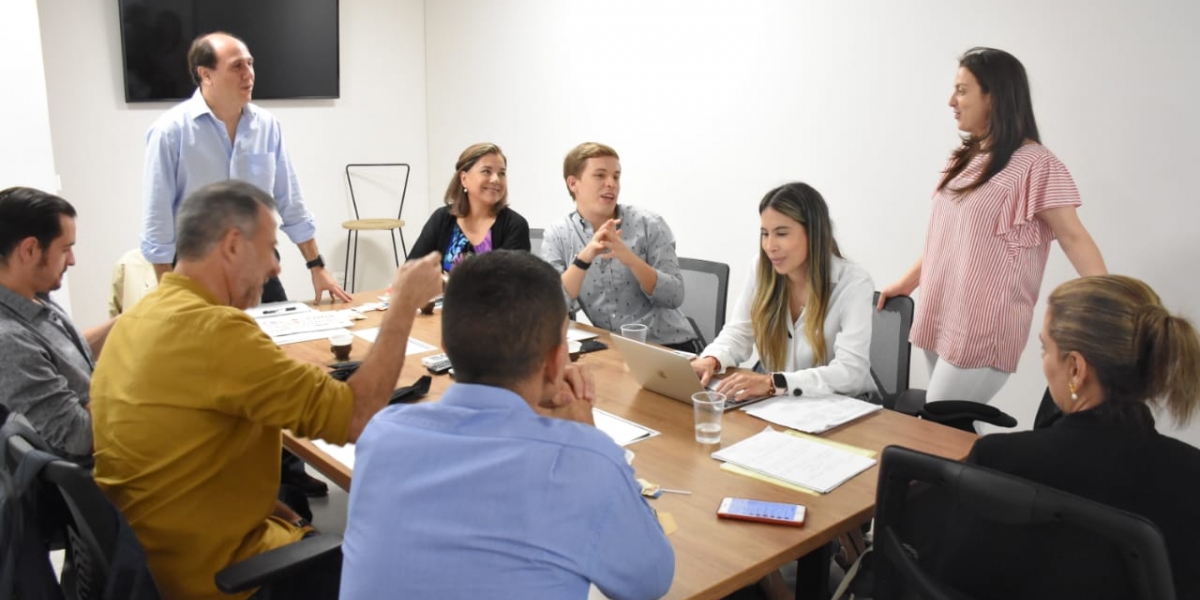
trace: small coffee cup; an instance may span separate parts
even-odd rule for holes
[[[344,362],[349,360],[353,344],[353,334],[340,334],[332,336],[329,339],[331,346],[331,351],[334,355],[336,360]]]

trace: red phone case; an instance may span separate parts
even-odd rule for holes
[[[803,527],[807,516],[807,508],[801,505],[797,505],[799,509],[804,511],[804,519],[799,521],[787,520],[779,520],[763,517],[753,516],[734,513],[722,512],[718,508],[717,517],[722,518],[765,523],[770,524],[797,527]]]

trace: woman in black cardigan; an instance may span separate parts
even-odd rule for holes
[[[430,217],[408,256],[409,261],[436,251],[442,252],[442,271],[447,272],[468,256],[498,249],[506,249],[531,251],[531,244],[528,223],[523,217],[507,206],[506,159],[498,145],[484,143],[471,145],[460,156],[445,195],[446,206],[437,209]]]
[[[1189,321],[1168,312],[1155,292],[1139,279],[1111,275],[1081,278],[1061,284],[1051,295],[1042,332],[1043,366],[1051,398],[1063,415],[1049,426],[1025,432],[989,435],[978,440],[967,460],[1143,516],[1157,525],[1165,538],[1178,598],[1200,598],[1200,449],[1157,432],[1150,404],[1164,410],[1181,427],[1191,419],[1200,403],[1200,339]],[[1024,536],[998,532],[976,522],[967,526],[942,525],[962,535],[961,544],[951,544],[943,570],[949,583],[969,592],[988,590],[977,597],[1059,598],[1063,597],[1122,598],[1122,574],[1090,570],[1086,552],[1067,552],[1053,544],[1054,532]],[[1082,588],[1077,577],[1080,571],[1088,573]]]

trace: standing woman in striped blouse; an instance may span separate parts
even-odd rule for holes
[[[960,147],[954,151],[933,195],[933,205],[923,254],[902,278],[881,291],[880,308],[889,296],[910,295],[919,285],[922,290],[909,339],[925,351],[930,367],[927,401],[954,399],[988,403],[1015,370],[1028,338],[1051,241],[1056,239],[1080,276],[1107,274],[1099,249],[1079,219],[1075,209],[1082,203],[1067,168],[1040,142],[1025,68],[1013,55],[993,48],[972,48],[961,57],[950,102],[959,129],[966,134]]]

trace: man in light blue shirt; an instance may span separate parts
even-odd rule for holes
[[[160,276],[171,269],[175,258],[175,215],[184,198],[205,185],[231,179],[245,180],[272,194],[277,203],[284,233],[298,246],[310,269],[317,302],[326,291],[333,300],[351,300],[326,269],[315,239],[316,228],[313,217],[304,204],[300,188],[285,147],[279,122],[267,111],[250,103],[255,76],[253,58],[241,39],[219,32],[197,37],[188,53],[189,72],[198,87],[192,97],[171,109],[157,120],[147,134],[143,191],[144,212],[141,251]],[[275,277],[264,290],[264,302],[287,299]]]
[[[527,252],[501,250],[468,258],[454,269],[445,288],[441,340],[458,378],[437,403],[389,407],[373,418],[358,441],[345,540],[341,599],[397,598],[562,600],[587,598],[590,583],[616,600],[659,598],[668,591],[674,575],[674,553],[639,489],[621,448],[590,423],[595,388],[590,376],[569,363],[566,338],[567,322],[559,278],[550,266]]]

